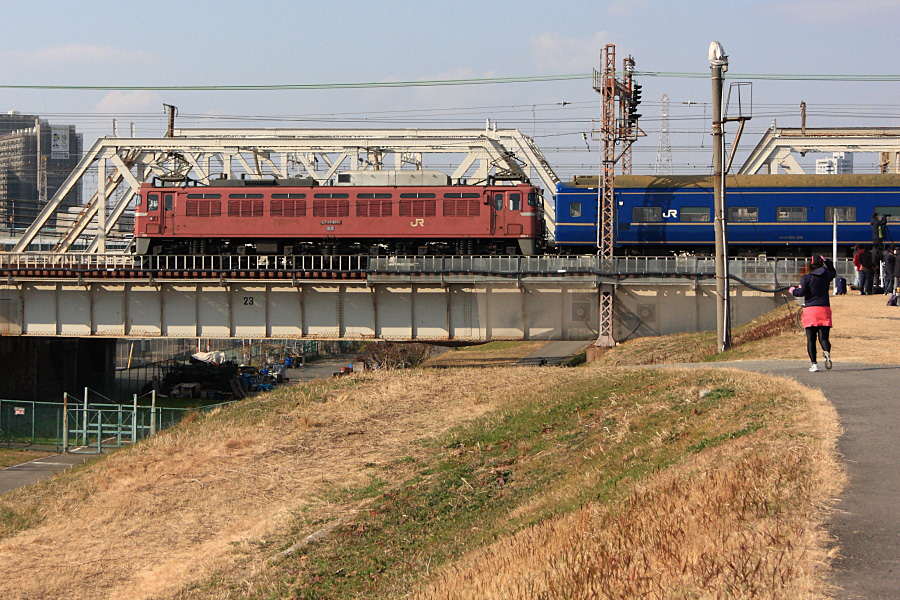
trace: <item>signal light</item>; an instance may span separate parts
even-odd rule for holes
[[[634,125],[642,115],[636,112],[637,108],[641,101],[642,87],[640,84],[633,84],[630,100],[628,107],[628,113],[627,120],[630,125]]]

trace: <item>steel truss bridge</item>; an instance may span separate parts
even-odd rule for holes
[[[715,259],[575,256],[502,257],[446,256],[377,257],[363,256],[214,256],[142,256],[93,254],[10,254],[0,254],[0,335],[64,337],[370,339],[435,342],[480,342],[494,340],[596,340],[600,321],[599,294],[609,288],[616,295],[612,329],[618,342],[641,336],[714,329]],[[736,323],[745,322],[787,301],[776,291],[798,280],[802,259],[734,259],[730,271],[735,278],[734,307]],[[838,271],[848,275],[853,266],[842,260]]]
[[[456,164],[451,176],[454,181],[465,180],[473,184],[512,179],[539,181],[548,194],[554,194],[559,180],[532,139],[515,130],[500,130],[488,124],[483,130],[367,129],[361,130],[339,129],[174,129],[171,138],[132,138],[104,137],[97,140],[13,248],[13,252],[25,252],[52,220],[69,191],[86,181],[86,175],[96,175],[96,190],[67,231],[50,233],[60,238],[53,252],[69,252],[78,240],[87,252],[107,252],[106,240],[133,202],[142,182],[158,177],[186,177],[204,183],[217,176],[251,178],[306,176],[323,183],[334,179],[338,170],[423,168],[425,155],[438,154]],[[548,235],[553,238],[555,230],[555,201],[546,201],[544,208]]]

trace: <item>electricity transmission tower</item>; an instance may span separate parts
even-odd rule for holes
[[[669,133],[669,98],[667,94],[664,94],[661,99],[660,108],[660,131],[655,172],[656,174],[673,175],[673,169],[670,136]]]

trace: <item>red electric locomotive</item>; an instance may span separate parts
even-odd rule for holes
[[[142,185],[135,215],[135,249],[137,254],[203,254],[272,255],[329,254],[535,254],[542,239],[541,189],[529,184],[501,185],[452,185],[447,174],[428,171],[356,171],[339,174],[335,185],[321,186],[313,179],[214,179],[207,187],[156,183]]]

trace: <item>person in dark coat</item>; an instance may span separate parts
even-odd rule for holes
[[[836,277],[836,270],[831,260],[819,255],[812,259],[808,267],[809,271],[802,278],[799,286],[789,288],[789,292],[796,297],[804,297],[804,305],[802,319],[802,324],[806,332],[808,354],[811,361],[810,372],[819,372],[816,353],[816,339],[822,347],[826,369],[832,369],[831,348],[829,336],[832,325],[832,312],[830,306],[829,294],[831,281]]]
[[[893,274],[894,282],[894,291],[900,290],[900,248],[893,246],[893,252],[895,256],[895,261]]]
[[[873,244],[873,248],[877,251],[882,249],[885,235],[885,230],[887,223],[887,215],[880,216],[876,211],[872,216],[870,223],[872,230]]]
[[[895,288],[894,273],[896,266],[896,254],[897,250],[896,246],[892,246],[884,255],[884,293],[885,295],[893,293]]]
[[[860,250],[854,258],[854,263],[858,264],[859,270],[860,282],[859,287],[861,295],[868,295],[872,293],[874,277],[874,267],[871,253],[866,245],[862,245]]]

